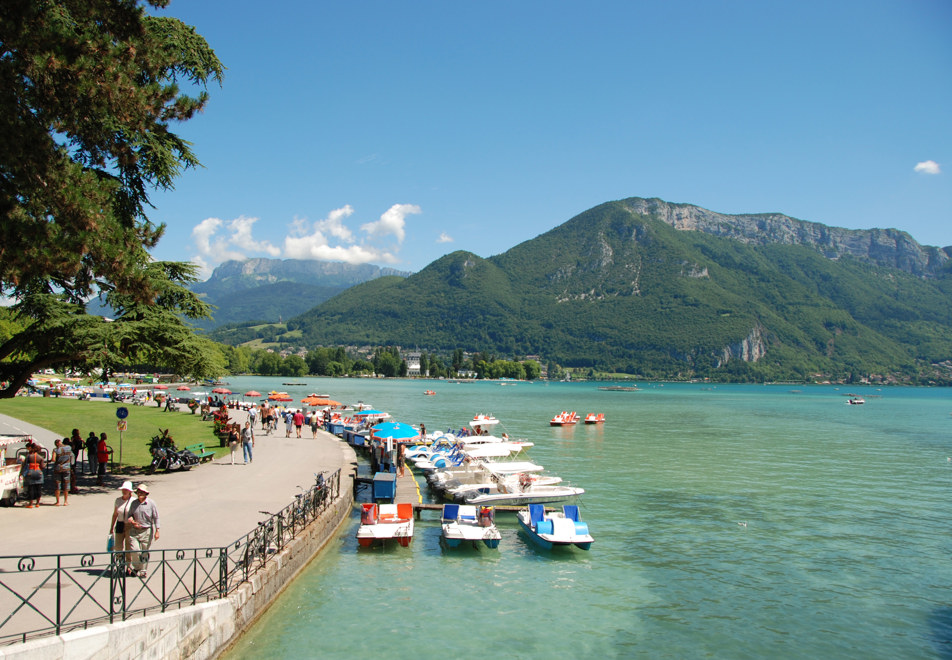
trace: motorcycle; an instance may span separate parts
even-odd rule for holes
[[[186,470],[200,463],[199,457],[190,451],[177,449],[168,429],[160,429],[159,433],[150,440],[149,446],[153,459],[148,469],[150,474],[158,470],[172,471],[177,470]]]

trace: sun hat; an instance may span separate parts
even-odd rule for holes
[[[129,490],[130,492],[134,490],[132,483],[133,482],[126,480],[128,481],[124,481],[120,487],[120,490]]]
[[[147,485],[145,484],[140,484],[136,489],[137,492],[141,491],[147,494],[150,492]]]

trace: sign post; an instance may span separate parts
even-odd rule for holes
[[[120,446],[119,457],[119,465],[122,466],[122,434],[127,428],[127,424],[126,420],[129,412],[127,408],[123,406],[121,406],[116,409],[116,415],[119,421],[117,423],[117,429],[119,433]]]

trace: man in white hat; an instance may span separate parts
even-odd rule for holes
[[[153,540],[159,540],[159,513],[155,504],[149,497],[149,487],[145,484],[140,484],[135,491],[137,499],[131,506],[127,524],[130,529],[130,540],[133,553],[133,568],[140,578],[147,578],[148,552]]]

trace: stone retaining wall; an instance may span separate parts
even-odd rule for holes
[[[169,612],[160,613],[0,648],[0,659],[23,660],[85,659],[108,660],[203,660],[215,658],[229,647],[268,607],[273,601],[334,535],[338,529],[350,516],[353,505],[352,477],[346,461],[341,469],[340,495],[324,514],[269,561],[268,565],[226,598]]]

